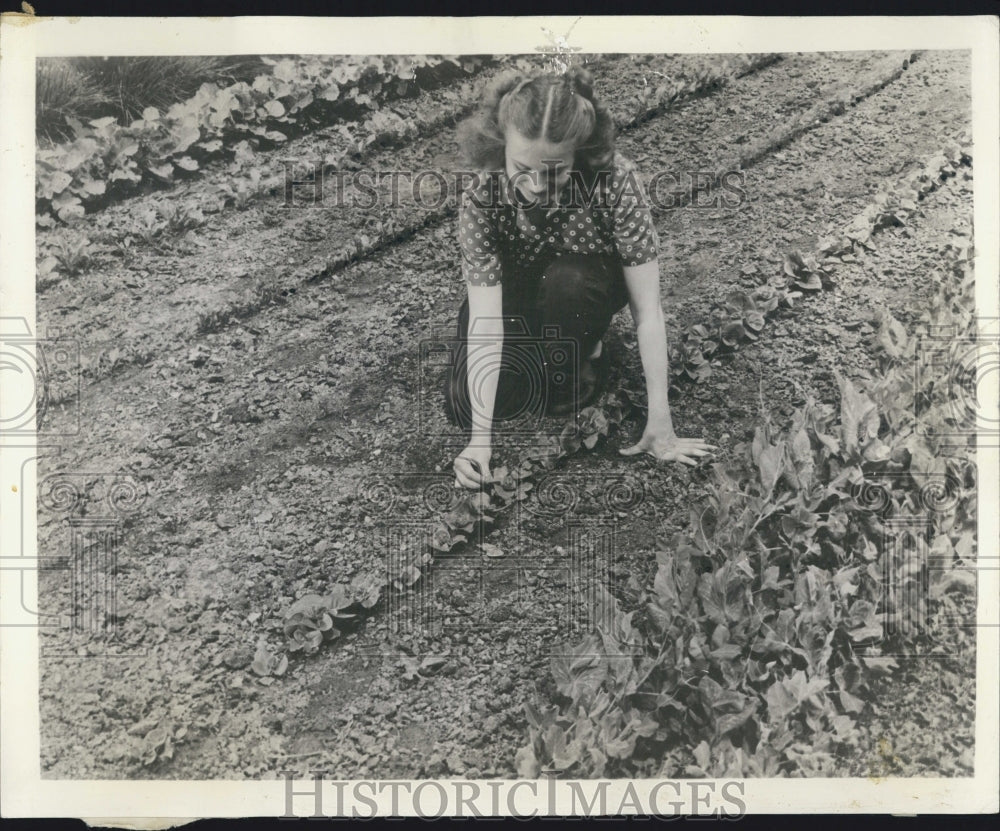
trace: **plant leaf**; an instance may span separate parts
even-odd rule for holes
[[[799,288],[811,291],[820,291],[823,287],[822,281],[819,275],[815,273],[808,273],[808,275],[794,280],[794,285]]]
[[[841,436],[845,451],[852,456],[858,455],[860,437],[862,433],[866,436],[865,443],[869,439],[877,436],[879,417],[874,402],[864,394],[857,390],[849,379],[836,373],[837,380],[841,391]]]
[[[724,344],[731,347],[737,344],[748,336],[741,321],[731,321],[722,326],[720,332],[720,337]]]
[[[489,543],[481,543],[480,547],[485,555],[490,558],[501,558],[505,556],[504,552],[500,547]]]
[[[762,486],[765,495],[770,494],[784,471],[785,442],[781,441],[776,445],[765,446],[761,451],[758,466]]]

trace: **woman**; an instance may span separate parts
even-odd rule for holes
[[[667,340],[660,298],[657,234],[630,165],[614,152],[614,124],[607,110],[594,97],[589,72],[573,67],[566,74],[503,78],[488,89],[477,113],[460,126],[459,143],[467,161],[487,174],[463,194],[459,218],[462,270],[468,293],[459,314],[457,350],[445,392],[449,417],[469,432],[469,443],[454,461],[457,485],[477,489],[489,482],[493,420],[511,418],[540,406],[550,415],[567,413],[591,403],[601,391],[608,369],[602,338],[614,314],[628,303],[635,325],[648,393],[647,423],[640,441],[620,453],[630,455],[646,452],[661,460],[694,464],[713,448],[699,439],[683,439],[675,435],[668,402]]]

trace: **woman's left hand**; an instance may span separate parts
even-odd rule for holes
[[[639,442],[630,447],[619,449],[622,455],[630,456],[645,452],[662,461],[678,461],[684,464],[694,466],[705,456],[709,454],[716,447],[705,443],[701,438],[679,438],[670,430],[652,428],[648,424]]]

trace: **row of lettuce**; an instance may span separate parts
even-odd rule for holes
[[[283,177],[262,175],[255,151],[272,149],[295,136],[320,128],[332,128],[331,147],[340,151],[325,155],[324,164],[336,168],[345,154],[409,139],[474,106],[476,88],[502,70],[539,71],[546,66],[544,56],[455,57],[367,56],[349,58],[313,57],[272,60],[272,72],[258,76],[253,83],[240,82],[224,87],[206,82],[195,96],[162,112],[148,107],[140,118],[125,127],[110,117],[82,123],[71,117],[66,119],[75,135],[69,142],[37,149],[36,217],[40,228],[73,221],[117,199],[198,176],[206,164],[228,160],[232,174],[222,199],[241,208]],[[691,98],[713,92],[739,76],[779,61],[777,54],[735,56],[712,65],[688,69],[658,85],[642,87],[634,100],[610,102],[620,129],[627,130]],[[469,97],[456,103],[450,96],[444,105],[414,97],[460,79],[472,79]],[[587,65],[599,64],[603,56],[590,56]],[[240,172],[257,172],[256,181]],[[406,98],[421,106],[403,106]]]
[[[68,117],[73,139],[53,146],[39,146],[36,155],[36,209],[38,225],[44,227],[81,217],[89,210],[147,187],[163,185],[196,173],[208,162],[231,157],[244,142],[255,148],[272,148],[303,132],[340,121],[349,121],[392,102],[457,78],[472,76],[497,60],[489,57],[463,56],[300,56],[267,61],[271,71],[258,75],[253,82],[242,81],[226,86],[206,82],[192,98],[177,103],[162,112],[152,107],[145,109],[140,118],[125,126],[110,116],[85,123]]]

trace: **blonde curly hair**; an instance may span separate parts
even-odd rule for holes
[[[528,139],[542,138],[552,143],[572,142],[575,146],[575,167],[584,173],[593,174],[610,168],[614,155],[615,125],[606,107],[594,98],[592,75],[582,67],[571,67],[564,73],[527,76],[514,72],[501,76],[486,89],[476,112],[458,125],[458,142],[463,163],[480,170],[501,170],[505,165],[505,133],[511,126]]]

